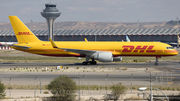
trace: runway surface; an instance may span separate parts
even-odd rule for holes
[[[142,86],[151,84],[150,83],[150,73],[146,71],[144,71],[145,69],[152,70],[153,70],[152,75],[153,73],[153,84],[156,85],[179,85],[180,81],[180,69],[179,62],[177,61],[167,61],[165,62],[160,62],[158,66],[154,66],[152,62],[150,63],[98,63],[98,65],[82,65],[78,63],[74,64],[62,63],[0,63],[0,68],[25,67],[29,67],[31,68],[38,67],[67,66],[70,68],[79,67],[95,68],[99,66],[102,66],[106,68],[110,68],[123,67],[129,68],[130,71],[109,72],[85,72],[87,73],[82,72],[78,73],[79,72],[65,72],[67,73],[61,72],[0,72],[0,78],[3,83],[8,84],[11,76],[11,84],[34,84],[34,79],[36,84],[39,84],[40,82],[45,85],[45,84],[49,84],[49,82],[60,75],[66,75],[76,81],[78,85],[80,80],[80,84],[87,85],[104,85],[106,84],[111,85],[114,83],[122,82],[124,86],[125,85],[131,85],[131,74],[132,76],[132,84],[135,85],[142,85]],[[143,70],[138,70],[139,68],[143,68]],[[37,77],[35,81],[35,79],[36,75]],[[132,71],[130,70],[133,69]]]
[[[178,61],[162,61],[161,63],[160,61],[158,66],[154,66],[154,62],[144,63],[110,63],[112,62],[108,63],[99,63],[96,65],[83,65],[80,63],[26,63],[12,62],[0,63],[0,68],[17,67],[35,67],[50,66],[78,66],[76,67],[80,66],[84,66],[88,68],[89,67],[98,67],[96,66],[111,67],[109,68],[113,67],[115,68],[117,67],[124,66],[128,68],[128,67],[131,68],[137,68],[148,67],[146,68],[153,67],[172,67],[176,66],[177,68],[177,65],[180,65],[180,62]]]

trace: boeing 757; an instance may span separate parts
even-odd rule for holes
[[[167,44],[159,42],[111,42],[103,41],[99,42],[95,41],[86,41],[88,40],[82,41],[53,41],[49,39],[51,41],[43,41],[39,40],[27,26],[16,16],[9,16],[10,21],[12,25],[14,32],[18,42],[18,44],[11,45],[13,46],[11,47],[17,50],[23,51],[35,54],[43,55],[47,56],[68,57],[84,57],[87,59],[82,64],[86,65],[89,64],[96,64],[96,60],[100,61],[101,62],[107,62],[120,61],[122,60],[122,56],[147,56],[156,57],[156,61],[153,65],[158,65],[158,58],[160,58],[164,56],[174,56],[178,54],[178,52],[171,46]],[[91,59],[93,61],[88,61]]]

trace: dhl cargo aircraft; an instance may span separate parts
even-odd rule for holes
[[[87,41],[85,38],[85,41],[52,41],[50,38],[50,41],[42,41],[38,39],[18,17],[14,16],[9,16],[10,21],[11,23],[18,42],[18,44],[11,45],[13,46],[11,47],[17,50],[23,51],[35,54],[43,55],[47,56],[68,57],[73,57],[71,56],[78,57],[86,57],[86,61],[83,62],[84,65],[91,64],[96,64],[96,60],[100,61],[101,62],[108,62],[119,61],[123,60],[121,56],[151,56],[156,57],[156,61],[154,65],[158,65],[158,58],[160,58],[164,56],[174,56],[178,54],[178,52],[171,46],[167,44],[159,42],[105,42]],[[93,61],[88,61],[91,59]]]

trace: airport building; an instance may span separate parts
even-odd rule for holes
[[[79,29],[75,30],[54,30],[54,40],[57,41],[84,41],[84,38],[87,38],[88,41],[126,41],[125,36],[127,34],[131,41],[158,41],[167,43],[172,42],[177,43],[177,35],[179,35],[179,29],[84,29],[82,30]],[[0,30],[0,42],[17,42],[15,35],[13,30]],[[40,40],[47,41],[48,39],[48,30],[32,30],[32,31]]]
[[[54,30],[54,41],[84,41],[84,37],[85,38],[89,41],[126,41],[125,35],[129,35],[128,36],[131,41],[156,41],[168,43],[177,43],[178,41],[178,37],[176,36],[180,34],[179,29],[86,29],[80,30],[82,29],[78,29],[76,30]],[[13,30],[0,30],[0,42],[17,42],[17,40],[16,38]],[[48,41],[48,30],[32,30],[32,31],[39,39],[44,41]]]

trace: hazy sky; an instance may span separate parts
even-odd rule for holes
[[[180,18],[180,0],[51,0],[52,3],[56,3],[58,8],[61,13],[60,17],[55,20],[58,21],[79,21],[98,22],[135,22],[139,19],[140,22],[163,21],[176,20],[176,16]],[[34,21],[35,22],[46,22],[45,18],[42,17],[40,13],[45,7],[45,3],[49,3],[51,1],[49,0],[0,0],[1,1],[0,6],[0,22],[9,22],[8,16],[11,15],[15,15],[19,17],[23,22],[30,22],[30,20]]]

